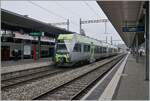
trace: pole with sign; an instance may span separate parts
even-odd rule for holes
[[[41,36],[38,36],[38,59],[40,59],[40,46]]]
[[[29,34],[32,36],[37,36],[38,38],[38,50],[36,52],[39,60],[40,58],[40,46],[41,36],[44,36],[44,32],[33,32]]]

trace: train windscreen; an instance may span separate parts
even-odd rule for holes
[[[63,43],[58,43],[57,46],[57,52],[68,52],[67,49],[66,45]]]

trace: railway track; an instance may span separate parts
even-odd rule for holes
[[[13,79],[19,77],[28,75],[41,72],[43,71],[50,70],[55,67],[51,65],[49,66],[51,67],[47,66],[41,67],[28,69],[16,71],[6,73],[2,73],[1,76],[1,80],[3,81]]]
[[[42,78],[53,76],[59,73],[65,72],[67,70],[63,70],[59,69],[58,70],[57,69],[53,70],[49,71],[51,70],[47,71],[48,70],[40,72],[27,75],[19,77],[11,78],[13,79],[3,80],[1,82],[1,89],[3,90],[18,86],[19,85],[21,85],[25,83],[33,82],[35,80],[44,79]]]
[[[39,76],[34,76],[30,75],[30,77],[24,76],[28,78],[30,78],[22,81],[20,81],[19,77],[15,82],[15,78],[13,82],[14,83],[3,85],[2,89],[2,99],[22,100],[29,100],[34,99],[32,100],[38,99],[36,100],[43,99],[52,99],[56,100],[57,99],[61,100],[68,99],[66,100],[72,99],[76,99],[77,96],[82,92],[83,95],[83,91],[87,90],[87,87],[92,86],[90,85],[98,79],[95,78],[100,78],[105,74],[111,69],[113,64],[115,64],[115,62],[119,61],[123,55],[120,55],[113,57],[102,60],[88,65],[82,66],[79,68],[61,68],[61,70],[66,70],[64,71],[56,71],[59,70],[55,68],[55,69],[53,72],[52,69],[50,75],[47,70],[47,74],[42,73],[41,72],[41,77]],[[46,75],[44,76],[42,76],[42,75]],[[113,59],[113,63],[112,61]]]
[[[57,87],[48,91],[44,92],[38,96],[35,97],[31,100],[70,100],[77,99],[75,98],[85,90],[98,79],[103,77],[116,63],[121,60],[122,57],[123,59],[123,56],[120,57],[101,66],[100,67],[86,73],[78,77],[73,79],[68,82]]]
[[[63,69],[59,68],[58,68],[54,66],[50,66],[52,67],[44,66],[46,67],[42,67],[30,69],[19,71],[13,72],[9,74],[10,73],[2,74],[3,77],[3,75],[7,75],[16,74],[12,76],[14,77],[6,78],[5,80],[4,77],[1,81],[1,89],[3,90],[18,86],[18,85],[22,85],[22,84],[30,82],[36,80],[40,80],[40,79],[56,75],[57,74],[64,72],[68,70],[71,70],[71,68],[61,68]]]

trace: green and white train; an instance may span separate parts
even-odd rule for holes
[[[60,34],[57,39],[56,49],[55,56],[55,64],[59,66],[70,66],[82,61],[94,62],[95,60],[100,58],[107,57],[115,55],[119,54],[118,53],[118,48],[112,45],[95,39],[85,36],[83,36],[79,34]]]

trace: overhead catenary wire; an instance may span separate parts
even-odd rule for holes
[[[60,15],[59,15],[48,9],[43,7],[40,5],[29,0],[28,1],[28,2],[36,6],[49,13],[49,14],[53,14],[54,15],[65,20],[68,20],[66,18]]]
[[[65,10],[67,9],[60,4],[61,3],[56,2],[57,5],[62,8],[66,11],[72,14],[72,15],[77,15],[78,18],[81,18],[78,16],[81,16],[71,10],[70,9],[68,10],[69,9]],[[73,24],[78,26],[78,24],[74,23],[76,22],[71,21]],[[74,13],[75,14],[73,14],[73,13]]]
[[[85,1],[84,2],[90,9],[92,11],[98,16],[99,16],[93,8]]]
[[[72,11],[67,9],[61,5],[60,3],[58,3],[58,1],[55,2],[59,7],[63,8],[65,11],[69,12],[70,14],[72,14],[72,15],[76,14],[75,15],[80,16],[77,13],[75,14],[75,12]],[[75,22],[71,21],[73,24],[78,26]],[[73,13],[72,12],[73,12]],[[74,14],[73,13],[74,13]]]
[[[64,9],[66,11],[73,15],[78,15],[76,16],[80,18],[80,15],[70,9],[67,9],[64,7],[59,3],[58,2],[57,0],[56,3],[59,7],[60,7]]]
[[[33,5],[38,7],[47,12],[50,14],[52,14],[56,16],[65,20],[69,20],[68,19],[62,16],[57,14],[50,10],[41,6],[41,5],[35,3],[29,0],[27,1],[32,4],[33,4]],[[72,24],[74,24],[75,26],[79,26],[77,24],[72,21],[71,20]]]

